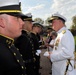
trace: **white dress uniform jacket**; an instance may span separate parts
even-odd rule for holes
[[[55,39],[52,39],[49,44],[52,45],[54,45]],[[54,51],[53,50],[53,48],[51,47],[49,47],[50,52]]]
[[[67,63],[67,59],[71,59],[71,61],[70,61],[73,67],[69,66],[68,71],[66,75],[74,75],[74,71],[73,73],[74,67],[74,59],[73,61],[74,57],[74,53],[75,45],[73,36],[69,30],[65,27],[61,28],[58,32],[58,35],[55,41],[55,42],[52,54],[51,53],[50,58],[53,64],[52,65],[52,75],[64,75],[66,68]]]

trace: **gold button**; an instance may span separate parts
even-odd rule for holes
[[[21,65],[22,69],[24,69],[23,65],[22,67]]]
[[[19,60],[16,61],[19,62]]]
[[[11,48],[10,45],[9,48]]]
[[[22,54],[21,55],[22,57]]]
[[[23,62],[25,63],[24,59]]]
[[[26,70],[26,67],[25,68]]]
[[[19,50],[18,47],[17,50]]]
[[[13,54],[16,56],[16,53]]]

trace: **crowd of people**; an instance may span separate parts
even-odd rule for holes
[[[48,35],[50,36],[46,39],[49,40],[43,43],[42,35],[41,37],[40,34],[42,31],[43,26],[39,23],[32,20],[32,14],[30,13],[24,15],[21,10],[20,5],[21,5],[19,1],[20,0],[8,0],[8,2],[5,0],[0,0],[1,5],[0,6],[0,75],[41,75],[41,73],[39,71],[40,67],[41,69],[40,62],[40,57],[41,49],[46,48],[48,49],[48,56],[45,52],[45,56],[51,61],[52,69],[52,75],[75,75],[74,70],[74,51],[75,47],[74,38],[72,34],[65,26],[66,18],[58,13],[53,14],[50,18],[51,19],[47,22],[50,22],[52,26],[53,31],[52,29]]]

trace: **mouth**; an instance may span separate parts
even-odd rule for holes
[[[20,29],[22,32],[22,27]]]

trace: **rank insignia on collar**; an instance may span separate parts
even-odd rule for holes
[[[62,34],[66,33],[66,30],[64,30],[63,29]]]

